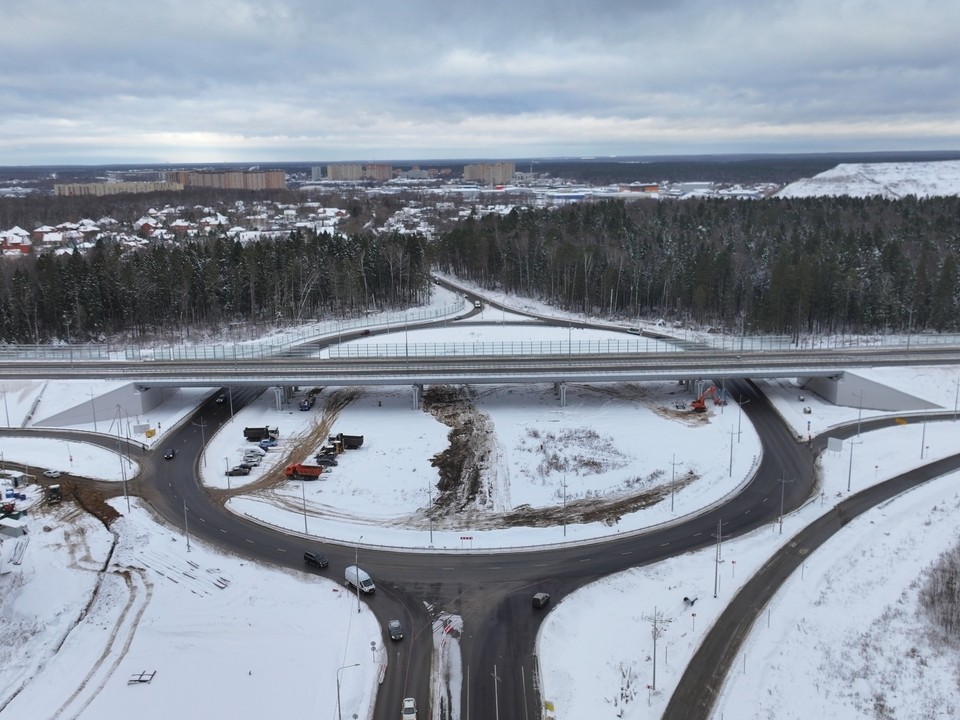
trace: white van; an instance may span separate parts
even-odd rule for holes
[[[364,571],[356,566],[348,566],[345,570],[345,582],[350,586],[366,594],[372,594],[375,590],[375,586],[370,576]]]

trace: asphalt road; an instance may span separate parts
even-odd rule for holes
[[[725,539],[776,521],[782,508],[787,513],[806,501],[814,487],[814,460],[822,441],[803,445],[783,424],[765,397],[748,382],[727,383],[727,389],[758,432],[765,451],[754,478],[726,503],[652,532],[616,535],[601,543],[506,553],[452,553],[400,552],[333,544],[320,548],[330,560],[329,568],[317,571],[305,568],[301,554],[313,544],[228,513],[196,482],[203,443],[230,417],[231,406],[208,401],[173,431],[155,453],[144,453],[138,446],[129,450],[144,466],[141,475],[130,483],[131,492],[141,495],[172,525],[189,528],[189,534],[258,561],[324,575],[341,583],[344,568],[357,562],[377,580],[377,593],[358,599],[369,606],[385,629],[388,619],[401,618],[407,632],[403,641],[394,643],[383,633],[390,663],[378,695],[375,718],[396,718],[401,697],[416,696],[427,714],[427,699],[432,698],[433,620],[440,612],[463,617],[462,652],[463,692],[459,698],[461,718],[540,718],[534,640],[545,612],[530,607],[533,592],[548,591],[555,601],[589,582],[627,568],[651,563],[714,543],[718,525]],[[763,603],[742,591],[703,647],[719,654],[709,658],[698,653],[675,696],[685,698],[670,717],[706,717],[721,664],[736,656],[736,644],[745,632],[740,617],[755,614]],[[772,592],[794,567],[787,552],[782,565],[772,565],[753,580]],[[845,512],[860,513],[880,500],[874,491],[865,491],[845,501]],[[818,544],[840,526],[840,518],[824,520],[807,542]],[[232,392],[232,411],[238,411],[258,394],[256,389],[237,389]],[[734,404],[722,409],[711,408],[716,421],[726,422],[725,414],[741,412]],[[43,435],[76,438],[84,433],[42,430]],[[117,441],[88,434],[97,443],[115,450]],[[894,422],[888,419],[861,423],[864,430]],[[178,450],[175,459],[164,460],[161,453],[169,446]],[[4,434],[39,434],[35,431],[8,431]],[[923,482],[925,474],[913,474],[914,482]],[[829,434],[840,437],[844,431],[835,429]]]

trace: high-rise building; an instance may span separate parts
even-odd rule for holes
[[[464,166],[463,180],[467,181],[473,181],[488,185],[501,185],[509,183],[512,179],[515,172],[515,162],[504,162],[470,164]]]

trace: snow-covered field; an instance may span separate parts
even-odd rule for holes
[[[919,197],[948,196],[960,194],[960,161],[935,161],[930,162],[896,163],[861,163],[841,164],[811,178],[805,178],[789,184],[778,192],[775,196],[786,198],[846,195],[856,197],[880,196],[892,199],[913,195]]]
[[[12,564],[18,539],[3,542],[0,593],[4,661],[0,666],[0,717],[262,717],[282,709],[285,715],[336,717],[336,678],[340,675],[344,717],[368,717],[383,659],[382,636],[370,614],[358,614],[336,582],[311,575],[266,569],[194,542],[191,549],[137,505],[109,532],[65,506],[33,512],[22,565]],[[770,608],[769,624],[754,631],[740,672],[729,677],[716,717],[871,717],[869,695],[882,686],[892,707],[903,707],[913,697],[947,697],[957,663],[918,644],[927,684],[892,681],[907,637],[919,633],[910,609],[920,569],[957,538],[955,480],[946,477],[848,525],[830,547],[818,551]],[[557,718],[658,718],[697,641],[736,590],[778,545],[845,495],[849,476],[853,492],[921,463],[960,451],[955,423],[913,423],[863,435],[850,464],[850,444],[822,458],[823,494],[778,525],[723,544],[719,598],[713,600],[714,550],[695,553],[605,579],[555,603],[543,626],[538,648],[544,697],[555,704]],[[476,404],[495,428],[493,515],[518,505],[559,506],[587,494],[613,494],[635,478],[660,482],[693,470],[699,478],[654,509],[622,518],[613,528],[601,523],[552,528],[472,531],[474,548],[570,541],[672,520],[722,496],[747,478],[759,451],[755,434],[736,406],[710,407],[710,422],[694,426],[652,408],[673,408],[677,387],[613,388],[569,387],[564,409],[549,387],[477,388]],[[332,431],[366,436],[362,449],[346,452],[326,480],[284,487],[287,502],[233,499],[231,508],[302,532],[301,493],[306,494],[310,532],[373,544],[427,546],[431,538],[423,515],[437,474],[427,459],[445,446],[447,428],[425,412],[412,410],[409,388],[368,389],[339,414]],[[314,410],[302,413],[293,405],[276,408],[268,392],[207,443],[204,483],[225,488],[224,468],[240,460],[243,425],[277,424],[284,442],[307,431],[332,389],[324,389]],[[833,408],[807,393],[804,415],[792,382],[769,383],[765,389],[797,432],[817,434],[858,417],[858,408]],[[960,371],[954,368],[870,371],[866,376],[952,409]],[[64,468],[63,441],[49,441],[45,451],[9,438],[3,442],[6,461],[33,463],[39,455]],[[72,473],[109,478],[119,474],[119,457],[85,455],[71,443]],[[556,454],[560,461],[603,447],[603,473],[559,472],[543,460]],[[447,340],[508,339],[513,327],[475,324],[436,330]],[[197,400],[186,396],[151,419],[166,429],[187,415]],[[656,692],[652,689],[651,618],[656,611],[666,627],[658,642]],[[433,527],[433,545],[456,551],[461,529]],[[850,595],[870,591],[871,602],[858,604],[856,625],[849,621]],[[20,419],[32,402],[25,391],[11,410]],[[157,670],[150,684],[127,685],[132,675]],[[569,442],[587,430],[597,433],[587,448]],[[574,330],[535,330],[566,340]],[[506,314],[489,308],[485,320],[506,320]],[[414,331],[396,333],[397,343],[411,342]],[[257,479],[252,476],[229,478],[232,486]],[[693,609],[683,605],[683,596],[699,597]],[[45,399],[62,394],[47,387]]]

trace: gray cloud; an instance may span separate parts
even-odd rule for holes
[[[91,0],[87,2],[5,0],[0,11],[0,164],[76,162],[313,160],[691,152],[960,148],[960,76],[953,32],[960,24],[960,5],[938,1],[838,0],[643,3],[484,2],[466,7],[430,0],[336,3],[320,0],[257,2],[230,0]]]

